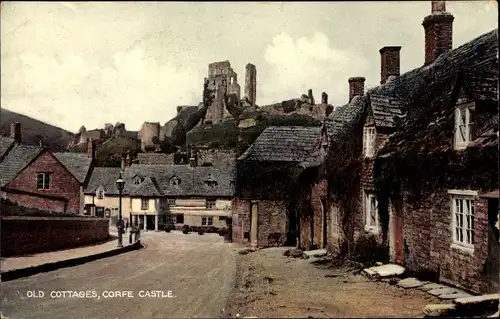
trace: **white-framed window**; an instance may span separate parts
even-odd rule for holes
[[[141,210],[148,210],[149,208],[149,199],[147,198],[141,198]]]
[[[51,178],[50,173],[37,173],[37,189],[49,189],[50,187],[50,182]]]
[[[174,221],[174,223],[180,224],[184,224],[184,214],[175,214],[173,219]]]
[[[174,198],[168,198],[167,201],[168,205],[171,206],[175,206],[176,204],[176,199]]]
[[[468,103],[456,107],[455,112],[455,125],[454,144],[456,149],[461,149],[466,148],[472,139],[472,130],[473,124],[471,116],[471,111],[473,111],[474,105],[473,103]]]
[[[364,205],[365,217],[365,230],[370,232],[377,233],[379,229],[379,221],[378,202],[375,194],[371,193],[365,193],[365,201]]]
[[[367,157],[372,157],[374,154],[374,148],[375,144],[376,132],[375,127],[371,126],[369,127],[364,127],[363,138],[363,152],[366,158]]]
[[[210,209],[215,208],[216,204],[216,200],[212,199],[206,199],[206,205],[205,205],[207,209]]]
[[[202,217],[202,226],[212,226],[213,224],[213,217],[209,216],[207,217]]]
[[[135,176],[133,180],[133,184],[136,185],[140,185],[142,182],[142,178],[138,176]]]
[[[463,246],[467,248],[474,248],[474,221],[475,205],[473,196],[453,195],[452,198],[453,226],[453,242],[458,245]]]
[[[105,194],[104,194],[105,192],[104,187],[101,186],[103,185],[99,186],[96,190],[96,195],[98,199],[103,199]]]

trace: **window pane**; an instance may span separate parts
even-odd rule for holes
[[[459,109],[459,125],[462,125],[467,124],[466,113],[466,109]]]
[[[474,243],[474,234],[475,234],[474,230],[471,230],[470,233],[471,233],[470,240],[470,244],[473,245]]]
[[[44,175],[42,174],[38,174],[37,177],[37,187],[38,189],[42,189],[43,187]]]
[[[472,215],[474,215],[474,207],[475,209],[474,205],[474,201],[470,201],[471,204],[470,208],[471,206],[470,213]]]
[[[463,226],[463,214],[459,214],[459,223],[458,225],[461,229]]]
[[[44,188],[47,189],[49,188],[50,182],[50,174],[45,174],[43,175],[44,177]]]
[[[458,242],[459,240],[459,236],[460,230],[457,226],[455,229],[455,238]]]

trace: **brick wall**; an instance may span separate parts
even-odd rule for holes
[[[18,189],[34,193],[55,195],[64,197],[68,199],[66,210],[69,212],[79,213],[80,209],[80,183],[72,176],[70,172],[63,167],[49,152],[44,152],[32,163],[27,167],[12,181],[5,187],[9,188]],[[30,195],[20,195],[15,199],[11,199],[23,205],[29,207],[34,207],[42,209],[51,209],[48,207],[60,207],[52,203],[55,201]],[[44,190],[37,190],[37,172],[50,172],[51,176],[50,189]]]
[[[444,190],[415,205],[405,204],[405,228],[404,233],[408,252],[405,256],[405,265],[409,270],[417,272],[433,272],[440,280],[464,287],[475,292],[483,293],[487,291],[487,280],[484,272],[488,254],[488,221],[487,200],[475,196],[475,216],[474,220],[475,234],[474,252],[464,250],[453,244],[453,234],[451,202],[452,197]]]
[[[51,217],[1,217],[1,254],[3,257],[26,254],[37,253],[61,249],[65,249],[98,242],[109,238],[109,220],[102,218],[82,218],[70,217],[66,218],[62,217],[57,218]]]
[[[5,192],[8,199],[16,203],[21,206],[29,207],[54,212],[65,212],[66,202],[58,199],[54,199],[44,198],[39,196],[26,194],[21,194]]]

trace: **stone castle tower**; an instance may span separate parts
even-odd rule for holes
[[[255,106],[256,100],[256,77],[257,73],[255,65],[249,63],[246,65],[245,84],[245,96],[248,100],[249,103],[253,106]]]

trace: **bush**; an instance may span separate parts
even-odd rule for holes
[[[184,234],[188,234],[191,230],[189,225],[185,225],[182,227],[182,231]]]
[[[203,229],[199,229],[198,231],[198,235],[203,235],[204,234],[204,230]]]
[[[220,236],[224,236],[228,234],[228,229],[225,227],[221,228],[220,228],[218,232],[218,233]]]
[[[213,226],[209,226],[208,228],[207,226],[207,233],[213,233],[217,232],[217,228]]]
[[[171,227],[169,225],[165,225],[164,227],[164,231],[166,232],[170,232],[171,231]]]
[[[369,234],[362,234],[356,241],[354,247],[354,251],[353,260],[363,263],[369,263],[375,261],[387,262],[389,258],[388,257],[388,253],[386,248],[377,240],[376,236]]]

